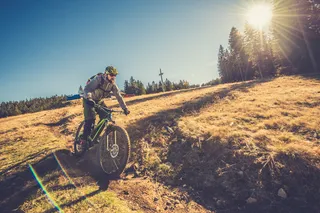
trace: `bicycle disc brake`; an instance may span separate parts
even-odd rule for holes
[[[110,150],[110,154],[112,158],[116,158],[118,156],[119,152],[119,146],[117,144],[113,144]]]

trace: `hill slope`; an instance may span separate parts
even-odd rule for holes
[[[320,80],[300,77],[284,77],[271,80],[225,84],[212,87],[163,93],[126,99],[132,113],[127,117],[118,114],[114,119],[127,129],[132,141],[132,156],[130,165],[135,164],[127,171],[125,180],[109,180],[99,171],[90,170],[90,161],[79,162],[68,154],[67,146],[72,142],[75,130],[82,119],[82,107],[80,101],[75,101],[71,107],[0,119],[0,153],[1,190],[0,201],[1,209],[9,210],[16,209],[28,212],[51,212],[55,210],[34,178],[36,173],[54,204],[66,212],[80,211],[113,212],[154,212],[158,211],[191,212],[206,212],[211,210],[218,212],[299,212],[303,211],[316,212],[320,210],[320,198],[319,194],[320,182],[320,119]],[[112,107],[117,105],[116,101],[108,100],[106,104]],[[134,178],[129,172],[134,167]]]

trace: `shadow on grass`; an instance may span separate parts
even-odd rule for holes
[[[32,174],[28,167],[24,171],[18,172],[6,177],[0,184],[0,191],[1,189],[0,198],[0,209],[4,212],[11,212],[15,209],[19,208],[20,205],[23,204],[30,195],[35,194],[39,187]],[[35,169],[40,177],[44,176],[48,172],[52,172],[57,171],[57,164],[53,162],[53,159],[51,155],[47,155],[40,160],[34,166]],[[58,176],[53,176],[43,183],[46,183],[52,180]]]
[[[277,174],[267,167],[262,169],[264,164],[256,161],[259,156],[249,155],[239,152],[240,146],[231,139],[225,143],[221,143],[222,139],[213,139],[202,141],[200,146],[194,139],[184,137],[179,131],[176,126],[179,118],[194,112],[199,112],[199,110],[209,104],[213,104],[225,98],[233,99],[232,91],[248,92],[248,89],[267,81],[252,81],[231,85],[230,87],[218,90],[195,100],[184,103],[181,107],[174,109],[164,110],[130,125],[127,129],[132,140],[132,151],[135,158],[132,160],[137,161],[139,157],[139,141],[144,140],[152,147],[158,149],[146,136],[152,132],[162,132],[163,127],[168,126],[176,130],[166,141],[168,147],[163,147],[166,159],[163,163],[169,162],[173,165],[173,169],[176,173],[173,177],[169,176],[163,177],[162,181],[169,185],[174,185],[180,187],[186,185],[191,198],[208,209],[218,212],[320,212],[320,199],[319,195],[320,181],[320,171],[311,163],[302,158],[296,157],[294,161],[304,166],[297,167],[292,164],[292,159],[287,156],[283,158],[279,157],[275,160],[284,164],[284,168],[280,169]],[[283,199],[277,195],[279,188],[283,188],[287,193],[288,197]],[[256,199],[253,204],[248,204],[246,200],[251,197]]]
[[[87,199],[100,193],[102,190],[99,189],[87,194],[84,196],[82,196],[76,200],[60,205],[60,208],[64,209],[65,207],[69,207],[74,205],[82,201],[87,200]],[[46,213],[50,213],[55,212],[58,210],[55,208],[51,208],[53,209],[50,209],[46,211],[44,212]],[[92,204],[91,203],[92,207],[96,207]]]
[[[306,79],[309,79],[314,80],[312,79],[316,80],[320,80],[320,72],[316,73],[303,74],[297,75],[300,76]]]
[[[46,149],[42,151],[40,151],[38,152],[30,155],[24,158],[24,160],[19,162],[14,165],[11,166],[0,172],[0,174],[1,176],[5,174],[11,170],[12,170],[18,167],[22,164],[23,164],[28,161],[36,158],[42,155],[44,155],[42,154],[50,151],[50,149]]]
[[[232,141],[224,143],[219,139],[203,141],[200,146],[194,139],[184,138],[181,140],[174,140],[169,146],[167,159],[179,172],[173,177],[174,181],[174,185],[181,186],[185,184],[190,187],[189,194],[194,200],[208,209],[217,212],[296,212],[319,212],[320,208],[320,196],[319,192],[320,184],[320,170],[313,164],[309,161],[299,156],[291,157],[284,154],[276,156],[274,161],[282,164],[285,167],[276,169],[270,163],[264,168],[264,162],[256,161],[262,154],[252,156],[238,151],[244,147]],[[278,196],[278,190],[283,188],[288,196],[284,199]],[[255,203],[249,204],[245,201],[251,197],[257,200]]]
[[[176,120],[183,116],[194,112],[198,112],[202,108],[209,104],[213,104],[223,99],[228,97],[232,99],[234,97],[230,94],[234,91],[239,91],[248,92],[248,88],[254,87],[257,83],[258,84],[262,83],[266,81],[250,81],[252,82],[247,82],[231,85],[230,87],[221,89],[194,100],[185,103],[180,107],[174,109],[164,110],[146,118],[138,121],[128,126],[127,129],[131,139],[136,140],[142,139],[146,133],[147,135],[150,124],[155,127],[164,127],[165,125],[174,126]],[[132,144],[134,149],[135,144]]]
[[[71,115],[63,118],[57,122],[53,123],[40,123],[45,125],[47,126],[52,127],[60,126],[69,122],[70,122],[70,120],[76,116],[75,114],[73,115]]]
[[[48,191],[60,191],[74,188],[79,197],[78,199],[67,203],[61,204],[61,207],[68,207],[82,201],[91,196],[93,196],[104,190],[107,190],[110,182],[107,175],[104,174],[101,169],[96,167],[86,159],[76,159],[75,157],[71,156],[68,150],[59,150],[42,158],[38,162],[33,164],[32,166],[43,185],[49,182],[57,179],[62,176],[65,176],[70,183],[65,186],[56,185],[48,187]],[[14,210],[17,212],[22,211],[18,209],[22,204],[36,194],[40,187],[29,167],[28,166],[25,170],[11,174],[4,179],[0,184],[0,208],[2,212],[10,212]],[[77,191],[77,187],[91,183],[98,183],[99,189],[88,194],[84,195]],[[59,173],[44,179],[45,175],[55,172]],[[53,212],[57,210],[53,208],[47,212]]]
[[[197,90],[201,90],[209,88],[210,87],[197,87],[199,88],[185,89],[181,90],[173,91],[168,92],[159,94],[149,97],[147,97],[139,99],[126,101],[126,104],[130,106],[131,105],[135,104],[152,100],[164,97],[168,97],[183,93],[189,92]]]

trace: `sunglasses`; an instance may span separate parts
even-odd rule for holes
[[[112,77],[116,77],[118,75],[112,74],[108,74]]]

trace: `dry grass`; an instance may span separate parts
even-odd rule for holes
[[[320,151],[319,141],[320,137],[320,122],[319,118],[320,112],[320,82],[313,82],[310,86],[310,81],[301,78],[293,77],[283,77],[248,89],[248,92],[234,91],[232,94],[234,98],[232,101],[225,99],[221,100],[220,102],[202,109],[198,114],[184,117],[178,123],[179,127],[184,135],[194,138],[206,136],[208,141],[211,137],[220,139],[225,142],[232,139],[238,142],[252,143],[264,150],[274,154],[285,153],[298,154],[310,159],[319,159]]]
[[[27,165],[36,163],[56,150],[69,149],[73,141],[74,134],[78,126],[83,119],[81,101],[73,101],[73,105],[65,108],[46,111],[5,118],[0,120],[0,151],[1,155],[0,160],[0,172],[5,172],[1,179],[5,185],[10,184],[10,177],[14,180],[21,181],[18,177],[29,170]],[[98,190],[97,183],[83,183],[80,188],[63,188],[67,185],[70,184],[58,170],[47,174],[41,177],[42,181],[50,180],[45,185],[54,200],[62,207],[65,212],[85,212],[89,211],[102,212],[132,212],[133,210],[128,208],[129,204],[120,200],[113,191],[100,191],[88,199],[97,204],[96,208],[92,208],[85,200],[79,200],[79,191],[86,195]],[[181,105],[181,99],[170,99],[166,95],[180,96],[177,91],[161,94],[159,99],[159,94],[150,95],[126,99],[130,106],[132,114],[127,117],[123,115],[115,115],[114,117],[117,122],[125,127],[135,122],[161,111],[168,106],[168,100],[171,100],[171,109]],[[17,192],[7,195],[12,199],[26,199],[18,209],[27,212],[43,212],[47,210],[52,211],[53,207],[48,200],[40,188],[35,192],[31,191],[32,196],[19,198],[23,192],[31,190],[29,186],[36,187],[39,185],[33,180],[29,180],[30,184],[26,186]],[[199,95],[196,91],[189,90],[182,93],[187,101]],[[106,104],[111,107],[117,105],[116,100],[107,100]],[[199,93],[201,94],[210,91],[208,87]],[[58,172],[60,174],[52,180],[49,178],[56,176]],[[150,102],[146,102],[144,98],[151,99]],[[191,98],[186,96],[192,92]],[[196,208],[202,208],[196,205]]]
[[[115,120],[129,131],[132,142],[132,160],[139,161],[141,172],[174,184],[189,184],[192,188],[211,187],[222,188],[226,191],[214,191],[219,195],[231,194],[236,199],[247,199],[248,194],[242,193],[233,174],[240,169],[245,172],[247,179],[245,187],[251,190],[259,184],[258,178],[268,167],[270,171],[281,173],[286,161],[281,159],[285,156],[294,159],[303,159],[308,165],[319,169],[320,140],[320,81],[298,77],[281,77],[271,81],[225,84],[196,90],[176,91],[125,99],[132,113],[128,116],[114,115]],[[34,164],[53,151],[68,148],[72,144],[75,130],[83,118],[81,101],[73,101],[73,105],[64,108],[0,119],[0,172],[5,172],[1,182],[11,175],[28,170],[27,163]],[[94,209],[83,200],[63,207],[65,212],[84,211],[95,211],[128,212],[132,211],[128,202],[119,200],[119,191],[110,190],[97,193],[88,198],[100,208]],[[53,176],[58,176],[45,184],[59,204],[67,204],[80,199],[73,188],[63,188],[69,184],[59,170],[42,176],[43,181]],[[22,203],[20,210],[28,212],[41,212],[53,208],[40,189]],[[80,189],[86,195],[98,190],[96,183],[83,184]],[[111,107],[118,107],[116,100],[106,100],[106,104]],[[135,201],[146,199],[141,191]],[[170,126],[175,132],[169,135],[165,126]],[[149,205],[150,210],[155,207],[151,202],[140,202]],[[204,211],[199,206],[187,210]],[[135,189],[128,181],[128,190]],[[196,201],[199,195],[190,194]],[[260,192],[260,196],[270,196]]]
[[[102,212],[121,212],[123,213],[132,212],[127,206],[126,202],[119,200],[113,192],[99,190],[96,184],[84,184],[77,188],[70,184],[69,180],[63,175],[61,171],[56,171],[46,175],[42,178],[41,178],[43,182],[47,182],[44,185],[50,196],[56,203],[64,212]],[[42,189],[38,189],[35,194],[30,197],[27,201],[23,203],[20,209],[25,212],[52,212],[54,208],[52,204],[48,200],[47,196],[43,193]],[[86,195],[85,200],[81,195]]]

